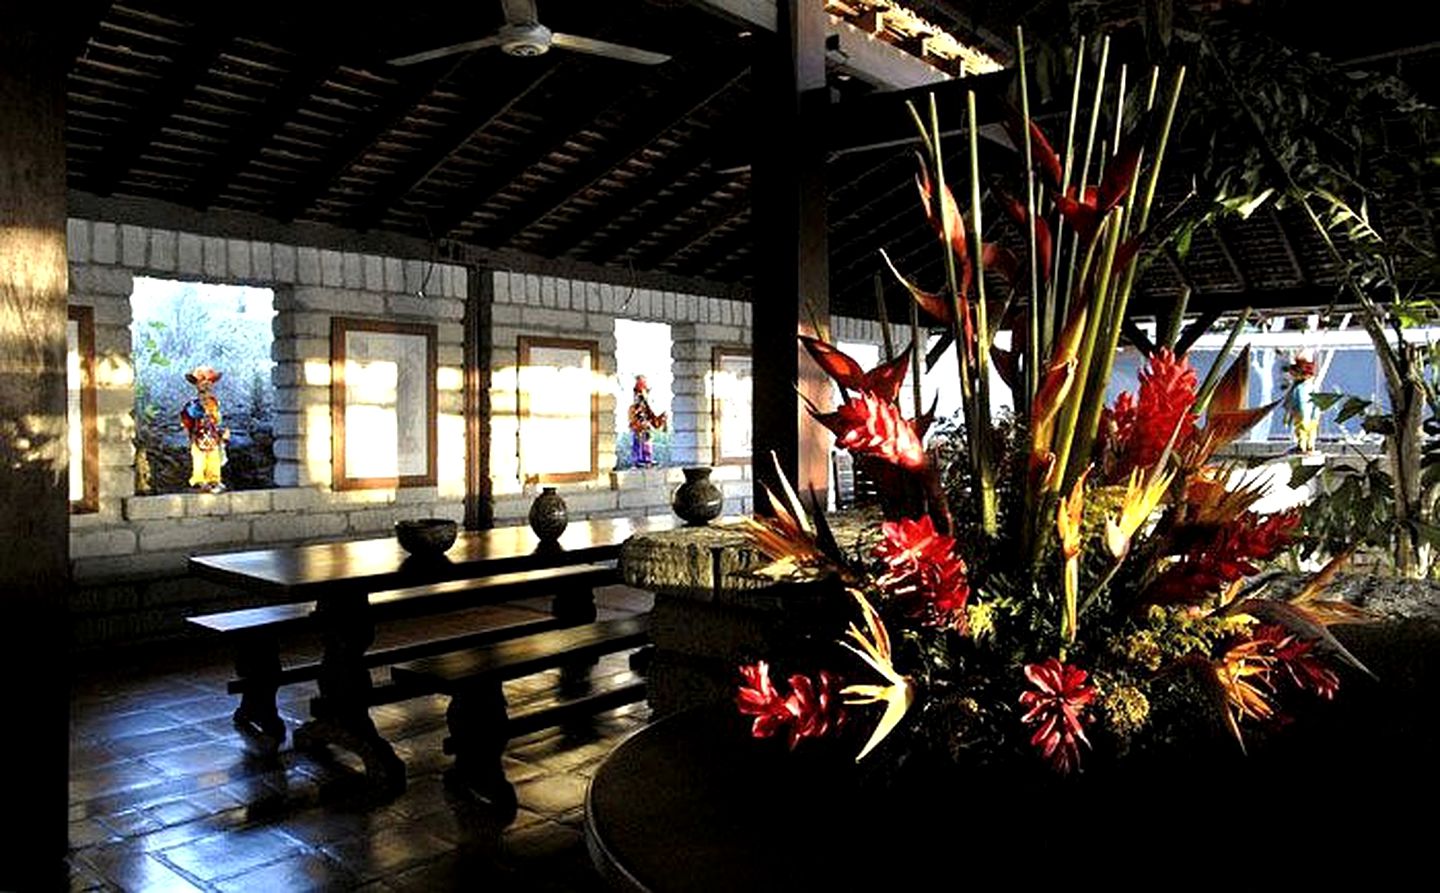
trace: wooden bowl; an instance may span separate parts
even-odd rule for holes
[[[413,555],[420,556],[437,556],[443,553],[454,544],[458,533],[458,526],[455,521],[441,518],[420,518],[396,521],[394,527],[396,536],[401,546]]]

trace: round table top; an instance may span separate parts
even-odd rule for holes
[[[593,777],[587,801],[587,840],[599,871],[620,888],[643,891],[805,890],[835,880],[835,848],[845,834],[841,791],[820,782],[814,762],[787,753],[782,741],[751,741],[746,722],[729,703],[686,711],[666,717],[631,736],[613,751]],[[850,834],[866,831],[852,826]]]

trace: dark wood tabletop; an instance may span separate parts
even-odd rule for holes
[[[393,536],[360,540],[194,556],[187,560],[190,572],[205,579],[271,595],[277,601],[301,601],[348,592],[367,593],[422,584],[617,558],[623,542],[636,533],[673,529],[683,523],[673,515],[627,519],[573,520],[554,546],[545,546],[527,525],[461,532],[455,544],[441,556],[426,559],[409,555]]]

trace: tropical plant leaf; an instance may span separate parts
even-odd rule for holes
[[[1371,405],[1372,401],[1352,396],[1347,398],[1335,418],[1335,423],[1340,424],[1364,412]]]
[[[1324,465],[1312,464],[1307,465],[1298,460],[1291,462],[1291,472],[1288,486],[1292,488],[1298,488],[1305,485],[1324,469]]]
[[[953,324],[953,316],[950,303],[940,294],[926,291],[899,272],[883,247],[880,254],[893,274],[909,292],[921,310],[939,322],[948,326]]]
[[[1311,400],[1322,412],[1330,409],[1333,405],[1346,398],[1348,395],[1337,392],[1319,392],[1311,395]]]

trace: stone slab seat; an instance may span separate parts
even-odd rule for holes
[[[482,646],[502,638],[575,625],[594,619],[592,589],[620,581],[615,561],[600,562],[516,572],[369,594],[369,617],[374,623],[459,611],[483,605],[545,595],[557,597],[553,617],[366,652],[363,659],[366,668],[389,666],[402,661]],[[260,738],[260,744],[277,746],[285,739],[285,727],[274,706],[277,687],[319,678],[322,663],[314,661],[281,668],[278,643],[282,637],[319,629],[313,601],[232,610],[190,617],[186,621],[234,642],[236,677],[228,682],[226,690],[243,698],[233,717],[238,727]],[[370,691],[371,704],[391,703],[412,696],[391,685],[380,685]],[[585,597],[571,600],[580,610],[568,609],[563,596],[582,592]]]
[[[446,716],[450,734],[444,749],[455,756],[455,763],[445,776],[449,783],[507,811],[516,808],[515,793],[505,776],[500,758],[510,737],[644,699],[644,681],[628,682],[602,690],[578,693],[562,679],[562,699],[550,708],[516,717],[509,717],[502,683],[552,668],[587,664],[603,655],[639,647],[648,643],[649,615],[643,614],[526,635],[456,652],[396,664],[391,671],[393,684],[416,695],[438,693],[452,697]]]

